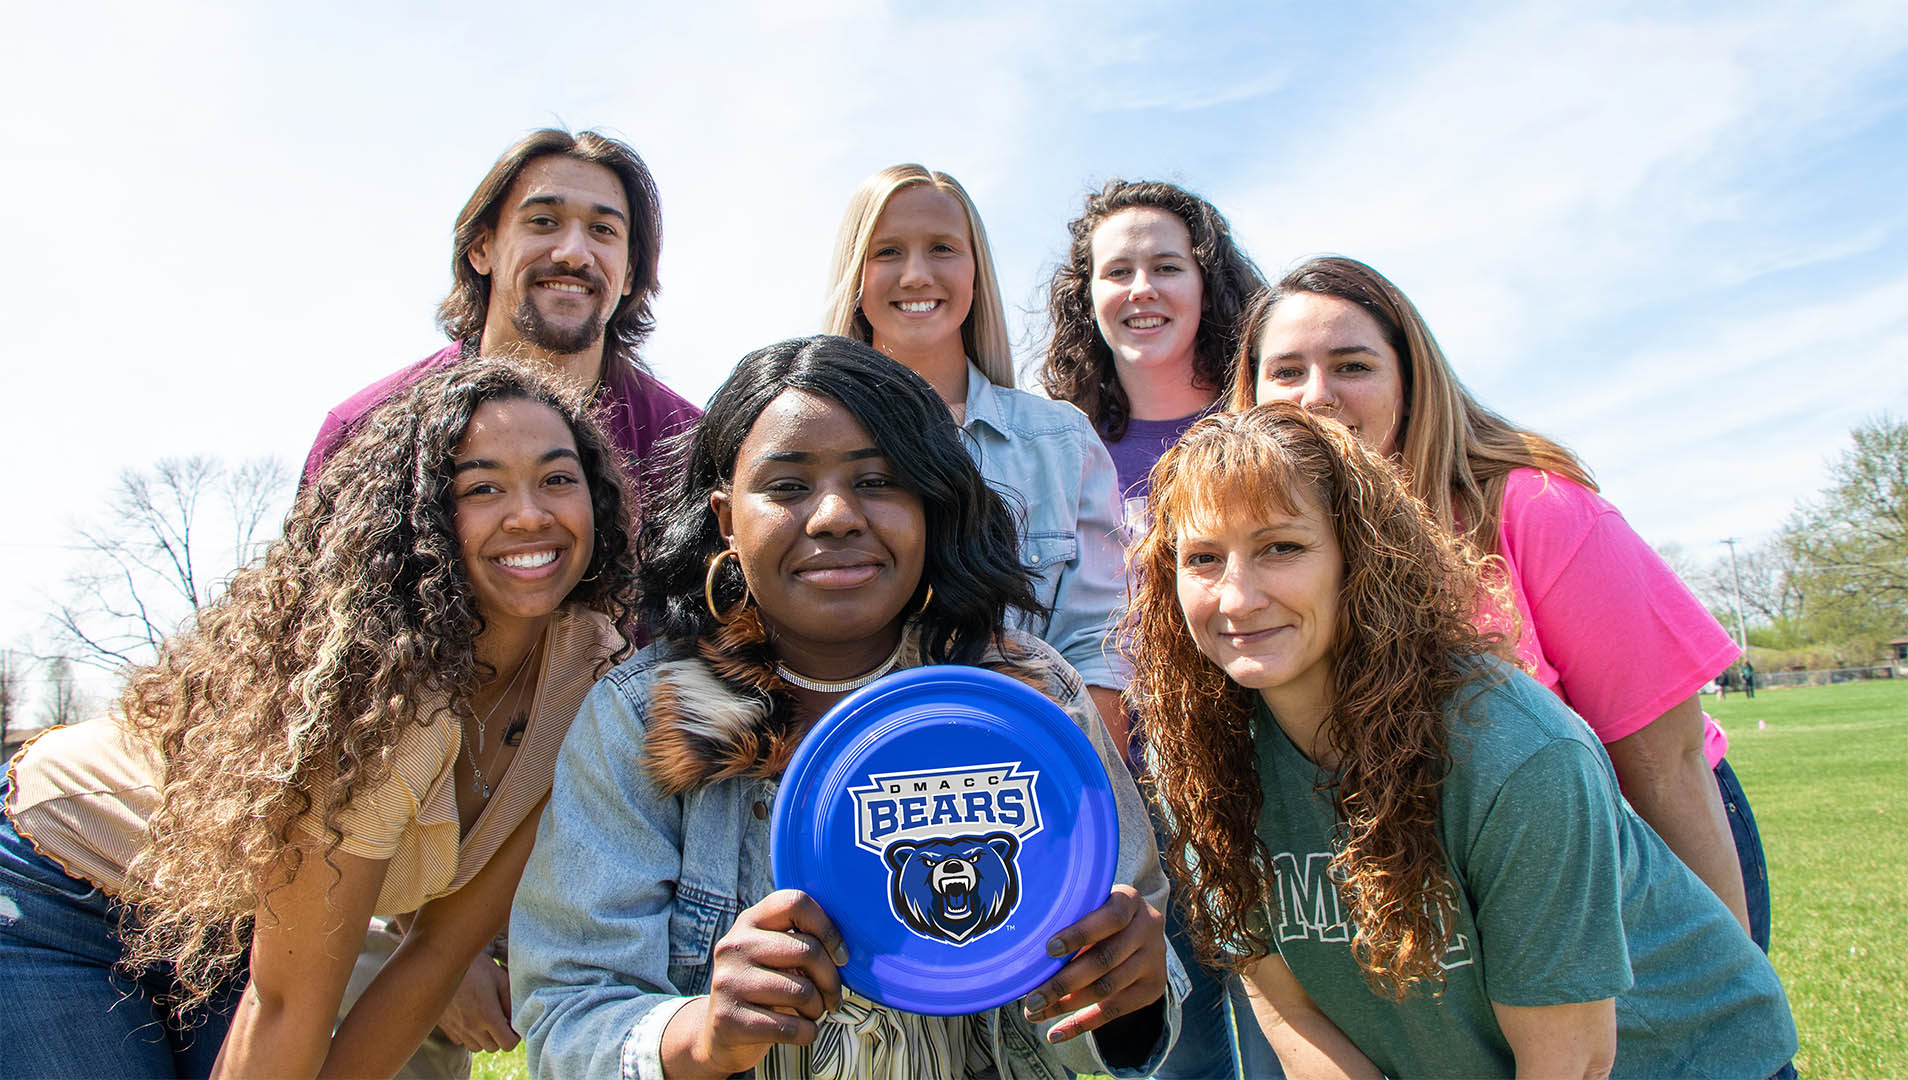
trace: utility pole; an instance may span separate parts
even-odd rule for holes
[[[1729,547],[1736,618],[1738,626],[1738,646],[1746,657],[1747,654],[1746,629],[1745,631],[1740,592],[1740,581],[1736,558],[1736,545],[1740,539],[1732,537],[1720,541]]]

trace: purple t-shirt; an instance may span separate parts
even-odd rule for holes
[[[1143,523],[1146,500],[1149,494],[1149,473],[1155,462],[1182,437],[1195,422],[1209,414],[1210,409],[1204,409],[1190,416],[1168,420],[1129,420],[1126,435],[1117,441],[1102,440],[1114,462],[1122,505],[1124,540],[1129,547],[1144,530]]]
[[[1155,462],[1182,437],[1195,422],[1208,414],[1210,410],[1202,410],[1190,416],[1168,420],[1148,420],[1130,419],[1124,437],[1116,441],[1102,440],[1114,461],[1122,498],[1146,498],[1149,493],[1148,475]]]
[[[700,409],[633,365],[611,359],[604,366],[603,417],[611,438],[625,457],[626,471],[637,480],[656,442],[691,426],[701,415]],[[317,476],[325,458],[338,448],[360,420],[388,397],[431,373],[464,359],[464,343],[459,341],[362,389],[328,412],[313,443],[300,481],[307,484]]]

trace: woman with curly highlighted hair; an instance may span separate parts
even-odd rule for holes
[[[1283,402],[1201,421],[1154,466],[1148,530],[1133,553],[1136,590],[1128,627],[1140,728],[1168,825],[1166,856],[1193,939],[1207,959],[1245,974],[1262,1025],[1289,1072],[1309,1076],[1712,1075],[1767,1077],[1782,1068],[1797,1044],[1785,997],[1773,971],[1724,906],[1623,802],[1602,745],[1556,697],[1502,660],[1504,641],[1475,627],[1481,564],[1408,493],[1392,467],[1337,423]]]
[[[1293,401],[1344,422],[1371,449],[1402,462],[1412,490],[1443,525],[1463,533],[1478,551],[1496,556],[1520,622],[1515,651],[1534,676],[1587,721],[1607,748],[1626,798],[1676,854],[1724,901],[1756,943],[1767,951],[1770,933],[1769,888],[1761,840],[1743,788],[1725,758],[1728,737],[1701,709],[1698,689],[1737,658],[1738,646],[1658,555],[1598,493],[1586,467],[1566,447],[1499,417],[1474,399],[1459,380],[1415,305],[1391,281],[1360,261],[1333,256],[1309,259],[1253,300],[1244,321],[1232,397],[1234,409],[1271,401]]]
[[[14,996],[2,1020],[11,1070],[32,1076],[197,1076],[224,1075],[392,1075],[430,1029],[477,952],[502,928],[552,781],[556,751],[588,686],[624,652],[636,594],[623,482],[611,445],[585,409],[513,364],[476,360],[422,381],[381,407],[301,493],[278,540],[127,683],[114,716],[48,732],[15,756],[0,787],[0,897],[17,917],[0,921],[0,981],[35,991]],[[333,1021],[370,915],[418,912],[401,947],[333,1035]]]

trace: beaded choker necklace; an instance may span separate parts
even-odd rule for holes
[[[906,642],[905,632],[898,641],[895,648],[883,663],[866,673],[846,680],[836,681],[827,681],[809,678],[794,671],[781,662],[775,662],[774,669],[777,675],[790,684],[819,693],[842,693],[865,686],[891,671],[899,661]]]

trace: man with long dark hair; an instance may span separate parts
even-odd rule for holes
[[[700,411],[645,371],[637,351],[653,326],[652,302],[657,291],[662,218],[654,180],[641,158],[627,144],[595,132],[542,129],[525,136],[499,158],[474,191],[456,220],[452,265],[453,289],[438,308],[437,325],[453,340],[446,348],[359,391],[327,414],[308,457],[302,479],[308,483],[357,421],[385,398],[429,372],[474,355],[510,355],[536,363],[602,395],[610,433],[637,472],[656,441],[693,422]]]
[[[455,221],[451,290],[438,309],[437,324],[452,341],[447,347],[360,390],[327,414],[308,456],[301,483],[313,482],[326,459],[377,404],[434,371],[475,356],[511,356],[548,369],[575,387],[590,389],[604,407],[604,424],[637,481],[656,442],[694,423],[701,411],[646,372],[637,350],[652,328],[661,238],[660,209],[653,176],[632,147],[600,133],[542,129],[523,137],[500,157],[477,186]],[[468,1077],[471,1050],[509,1050],[518,1040],[511,1024],[503,939],[474,963],[439,1026],[399,1075],[413,1078]],[[398,932],[375,921],[367,935],[342,1009],[348,1009],[397,946]],[[521,729],[506,724],[504,739],[522,738]]]

